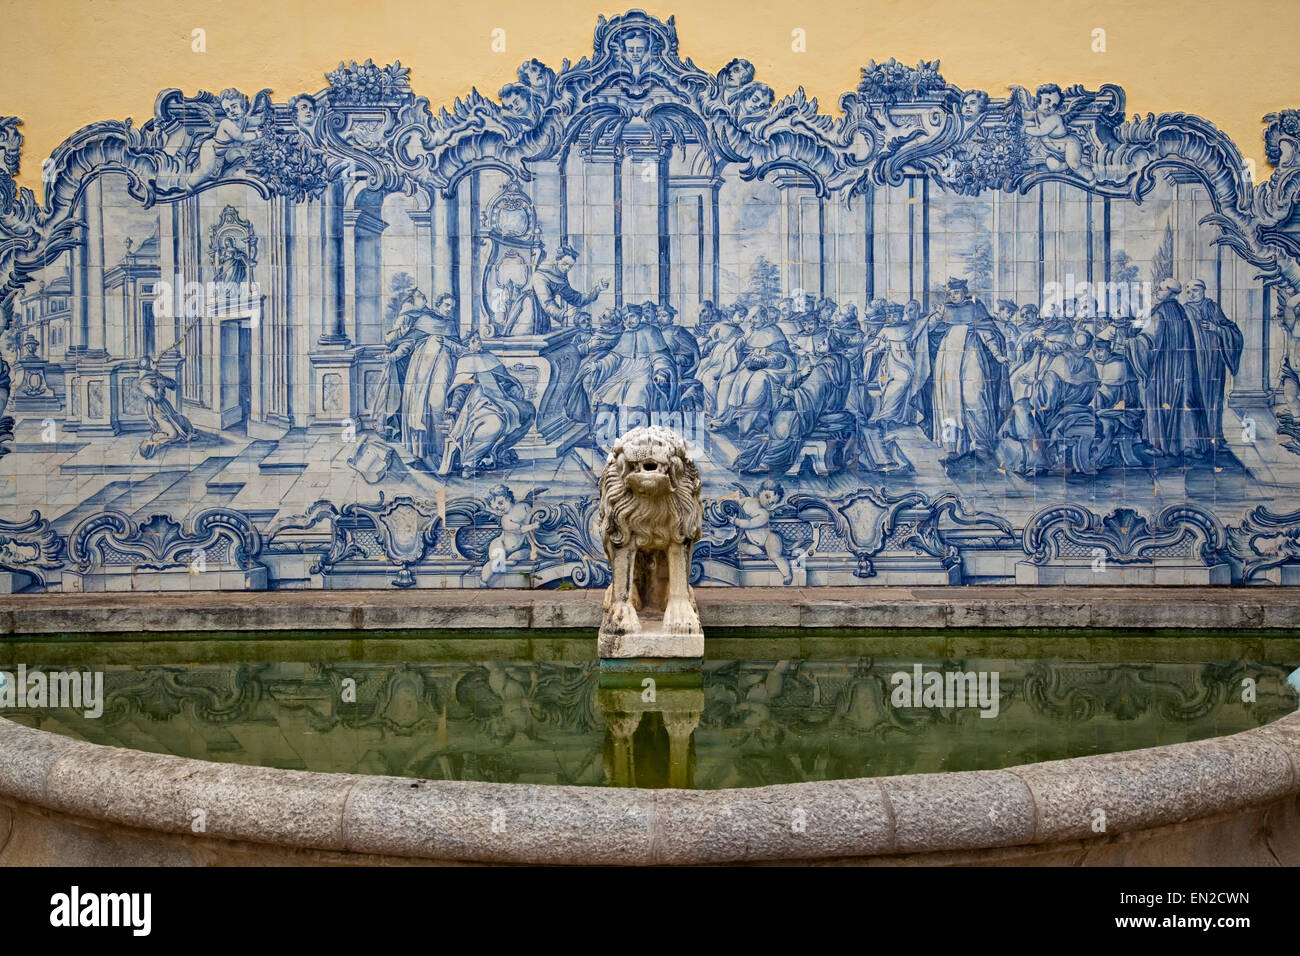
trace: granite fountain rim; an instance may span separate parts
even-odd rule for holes
[[[468,862],[546,864],[692,864],[823,860],[972,851],[1084,841],[1218,817],[1300,795],[1300,712],[1248,731],[1193,742],[988,770],[916,774],[709,791],[633,789],[452,781],[286,770],[214,762],[87,743],[0,719],[0,802],[35,805],[60,814],[166,834],[362,856]],[[204,833],[194,834],[195,810],[203,811]],[[1103,813],[1104,834],[1098,831],[1098,809]]]

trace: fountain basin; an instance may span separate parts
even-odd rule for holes
[[[946,771],[697,791],[484,782],[277,769],[110,747],[0,719],[0,865],[375,864],[455,864],[721,864],[725,862],[837,862],[886,865],[1021,862],[1025,864],[1270,864],[1300,862],[1300,714],[1293,713],[1251,730],[1184,743],[984,770]],[[601,689],[602,704],[630,713],[641,709],[634,688]],[[671,711],[701,709],[700,691],[665,689],[662,703]]]
[[[473,781],[251,766],[91,743],[0,719],[0,864],[102,865],[528,863],[700,864],[704,863],[1300,865],[1300,717],[1275,704],[1263,723],[1202,726],[1203,739],[1000,767],[904,773],[880,763],[862,768],[878,775],[696,791]],[[1300,610],[1283,595],[1261,589],[1181,594],[1177,603],[1158,590],[1060,590],[1051,603],[1007,588],[974,594],[858,589],[851,595],[766,594],[736,605],[700,591],[710,659],[779,659],[776,641],[794,641],[802,656],[858,654],[864,638],[834,629],[886,623],[893,629],[876,654],[964,661],[988,656],[987,636],[1003,632],[1003,656],[1145,661],[1246,659],[1273,662],[1283,675],[1300,657],[1293,630]],[[56,608],[39,598],[10,601],[0,626],[9,636],[0,670],[21,661],[55,667],[98,661],[107,666],[241,660],[230,633],[255,628],[270,660],[307,661],[326,632],[380,660],[588,660],[592,657],[591,626],[599,619],[599,595],[580,592],[494,593],[466,615],[463,596],[431,592],[417,601],[404,595],[275,595],[236,604],[138,594],[114,601],[65,594]],[[405,657],[395,652],[414,623],[465,628]],[[168,649],[141,655],[136,645],[161,648],[185,627],[184,655]],[[499,628],[495,650],[463,622]],[[614,707],[635,710],[635,696],[621,691]],[[45,642],[38,660],[21,647],[31,639]],[[1225,631],[1235,651],[1217,653]],[[1159,647],[1139,643],[1163,632]]]
[[[228,764],[92,744],[0,719],[0,865],[123,865],[455,863],[635,864],[784,863],[930,864],[1015,863],[1043,864],[1247,865],[1300,863],[1300,714],[1291,714],[1260,728],[1188,743],[986,770],[823,781],[715,791],[657,790],[419,780],[402,777],[297,771]],[[1104,832],[1097,832],[1099,809],[1104,815]]]

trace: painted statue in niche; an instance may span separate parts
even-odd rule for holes
[[[519,583],[489,567],[482,534],[507,523],[481,487],[548,488],[546,506],[510,519],[509,566],[540,586],[606,584],[589,518],[604,451],[629,426],[670,422],[691,445],[710,508],[691,573],[700,583],[847,584],[913,580],[1006,582],[1035,561],[1034,529],[1077,506],[1097,520],[1128,507],[1152,522],[1175,502],[1194,526],[1219,528],[1203,553],[1177,558],[1190,576],[1231,562],[1235,581],[1292,573],[1219,544],[1227,527],[1300,526],[1300,268],[1298,112],[1267,116],[1264,145],[1276,172],[1264,185],[1244,181],[1236,148],[1206,122],[1180,114],[1128,119],[1122,90],[1051,84],[1005,92],[957,89],[931,63],[870,62],[831,118],[802,92],[777,93],[739,56],[714,72],[678,55],[676,24],[635,11],[598,22],[590,56],[555,68],[527,59],[495,100],[475,92],[441,110],[420,100],[401,65],[339,64],[323,90],[291,97],[162,93],[151,124],[98,123],[51,157],[47,212],[17,186],[17,122],[0,118],[6,176],[0,176],[0,295],[11,330],[38,340],[57,410],[8,406],[16,438],[0,440],[26,468],[46,415],[57,420],[67,475],[98,468],[120,433],[146,427],[171,444],[192,428],[215,446],[206,458],[191,441],[204,506],[223,506],[234,492],[248,515],[307,516],[318,500],[409,495],[446,501],[448,525],[413,575],[425,586]],[[205,256],[217,281],[266,283],[260,327],[161,311],[157,290]],[[40,501],[21,487],[12,503],[71,526],[84,506],[70,484]],[[338,446],[348,433],[386,461],[359,490]],[[341,584],[344,561],[307,575],[279,557],[285,587]],[[138,407],[124,390],[145,357],[164,378]],[[157,235],[119,256],[120,242],[85,243],[94,229],[108,237]],[[245,231],[203,244],[227,208]],[[1111,287],[1160,286],[1150,302],[1116,298]],[[316,549],[320,539],[284,531],[276,547]],[[736,483],[763,483],[733,515]],[[71,283],[105,283],[63,304]],[[401,273],[411,278],[385,303],[384,286]],[[742,532],[763,511],[768,531]],[[147,488],[145,470],[120,479]]]
[[[223,209],[219,221],[211,227],[209,234],[208,257],[213,267],[215,282],[224,284],[223,295],[234,296],[239,285],[246,286],[252,281],[253,267],[257,260],[258,239],[251,223],[240,216],[238,208],[227,204]]]
[[[219,252],[219,267],[215,278],[219,282],[239,283],[248,281],[250,273],[248,257],[237,248],[234,237],[226,237]]]

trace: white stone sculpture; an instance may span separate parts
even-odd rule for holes
[[[604,548],[613,576],[606,593],[598,646],[600,658],[698,658],[703,656],[703,635],[689,578],[693,547],[701,535],[702,507],[700,476],[683,439],[665,427],[637,427],[614,442],[599,481],[600,508],[599,521]],[[649,616],[662,614],[662,621],[643,628],[639,614]]]

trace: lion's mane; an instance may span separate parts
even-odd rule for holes
[[[599,524],[607,555],[612,559],[612,550],[628,543],[634,531],[647,538],[649,547],[662,548],[673,540],[691,545],[700,538],[702,526],[701,481],[698,469],[688,456],[685,442],[670,430],[656,426],[636,428],[617,441],[608,458],[599,480]],[[638,449],[660,442],[668,446],[669,494],[656,498],[641,494],[628,484],[629,448]]]

